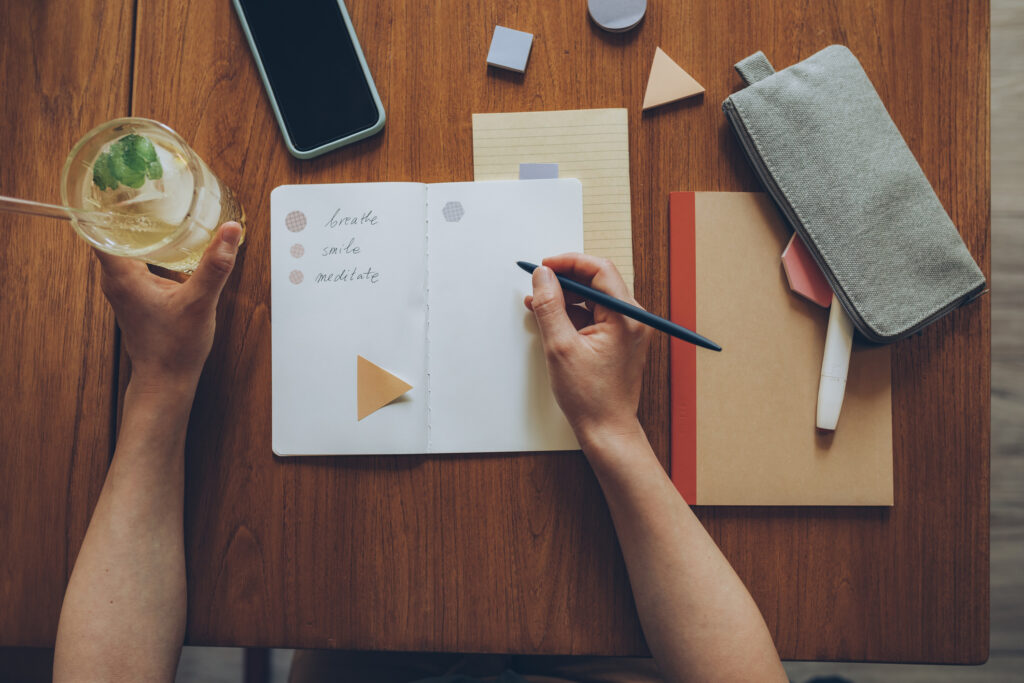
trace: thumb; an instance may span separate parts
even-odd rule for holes
[[[238,248],[242,234],[242,228],[238,223],[230,222],[221,226],[214,238],[208,246],[196,270],[186,284],[192,289],[197,298],[211,298],[215,301],[219,296],[222,289],[233,269]]]
[[[533,295],[531,306],[536,317],[544,347],[548,351],[564,348],[575,341],[577,333],[565,309],[565,301],[561,287],[552,270],[548,267],[540,266],[535,269],[532,277]]]

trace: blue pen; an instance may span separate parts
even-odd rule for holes
[[[721,347],[714,342],[690,330],[602,292],[557,274],[556,276],[564,291],[572,292],[585,299],[645,324],[689,343],[716,351],[721,351]],[[532,274],[538,266],[524,261],[517,261],[517,265],[525,271]]]

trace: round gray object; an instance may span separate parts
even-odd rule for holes
[[[647,0],[588,0],[588,11],[591,18],[598,26],[607,31],[614,32],[625,32],[637,26],[642,20],[645,14],[647,6]]]

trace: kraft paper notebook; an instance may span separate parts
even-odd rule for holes
[[[546,255],[582,250],[582,202],[580,182],[570,179],[442,184],[388,183],[280,186],[271,195],[272,439],[276,455],[325,455],[573,450],[579,447],[552,395],[534,317],[523,305],[523,297],[532,291],[531,279],[516,266],[516,260],[540,261]]]
[[[893,483],[890,348],[854,345],[842,413],[835,433],[815,429],[815,411],[828,311],[791,293],[779,258],[792,233],[767,195],[754,193],[680,192],[670,195],[670,304],[672,320],[716,340],[724,349],[719,355],[671,340],[672,479],[688,503],[702,505],[893,505]]]

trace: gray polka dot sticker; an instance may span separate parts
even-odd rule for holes
[[[290,251],[291,255],[295,258],[299,258],[303,256],[305,251],[303,245],[298,243],[296,243],[291,246]]]
[[[285,224],[288,230],[292,232],[301,232],[307,225],[307,218],[303,212],[296,210],[287,214],[285,218]]]
[[[289,277],[290,282],[297,285],[302,283],[304,279],[304,276],[302,272],[298,270],[294,270],[290,272]]]
[[[461,202],[455,201],[450,201],[445,204],[442,209],[442,214],[447,222],[459,222],[461,218],[465,215],[465,211]]]

